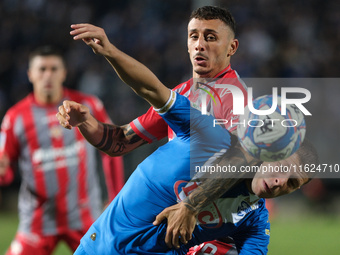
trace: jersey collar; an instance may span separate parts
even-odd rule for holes
[[[230,63],[228,66],[212,78],[221,78],[227,73],[232,70],[231,67]]]

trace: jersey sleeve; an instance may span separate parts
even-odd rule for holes
[[[188,253],[186,255],[210,254],[213,255],[238,255],[236,248],[231,244],[216,240],[212,240],[214,241],[208,241],[190,248]]]
[[[266,209],[262,209],[261,211],[264,212],[257,215],[256,218],[248,219],[245,223],[246,227],[235,235],[232,235],[239,253],[239,255],[263,255],[267,254],[268,250],[269,241],[270,235],[270,224],[268,218],[268,213]]]
[[[108,196],[109,201],[112,201],[115,196],[119,193],[124,184],[124,166],[122,157],[112,157],[102,152],[100,152],[101,157],[102,161],[103,171],[105,176],[105,180],[107,188]],[[93,98],[92,102],[93,106],[92,111],[93,109],[93,116],[99,121],[105,123],[112,123],[101,101],[97,98]]]
[[[143,115],[130,122],[130,126],[137,135],[149,143],[151,143],[155,141],[160,140],[170,135],[169,138],[172,138],[172,133],[169,129],[167,124],[163,118],[155,111],[153,107],[150,107],[148,111]],[[189,93],[190,85],[188,85],[189,81],[178,85],[172,90],[181,95],[187,94]]]
[[[185,97],[173,91],[171,91],[170,97],[167,103],[160,109],[154,109],[165,121],[178,137],[189,136],[190,134],[190,100]]]
[[[159,140],[167,136],[168,128],[167,124],[157,112],[151,107],[150,107],[148,111],[143,115],[130,122],[130,125],[133,131],[140,137],[149,143]]]
[[[1,125],[0,140],[0,158],[4,161],[4,157],[8,157],[9,162],[9,166],[5,169],[3,169],[4,173],[0,177],[0,185],[9,185],[13,181],[14,177],[14,169],[15,168],[11,167],[13,163],[17,161],[18,158],[19,146],[18,140],[14,132],[14,117],[12,111],[6,112],[6,114]]]

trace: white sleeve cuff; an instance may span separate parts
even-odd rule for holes
[[[154,108],[155,111],[159,114],[163,114],[167,112],[169,110],[170,110],[176,100],[176,92],[175,92],[171,90],[169,91],[171,91],[170,96],[168,100],[164,106],[158,109]]]

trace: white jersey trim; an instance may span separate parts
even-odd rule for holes
[[[154,108],[155,111],[159,114],[160,114],[160,115],[165,113],[171,109],[174,104],[176,100],[176,92],[175,92],[171,90],[170,91],[170,96],[168,100],[164,106],[159,109]]]

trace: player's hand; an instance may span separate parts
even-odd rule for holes
[[[79,126],[87,120],[89,113],[89,109],[85,106],[80,104],[73,101],[65,100],[64,102],[63,100],[63,105],[59,106],[58,110],[59,110],[57,114],[56,115],[59,121],[60,125],[67,129],[72,129],[72,127],[76,127]]]
[[[95,54],[100,54],[104,56],[109,56],[113,46],[108,39],[104,29],[101,28],[90,24],[83,23],[81,24],[75,24],[71,25],[72,30],[73,29],[70,33],[73,37],[74,40],[82,40],[89,46],[90,46]]]
[[[6,173],[8,166],[9,168],[10,163],[8,155],[4,153],[0,153],[0,177],[4,176]]]
[[[152,223],[155,225],[159,225],[163,220],[167,219],[167,230],[165,240],[166,245],[170,248],[175,247],[177,250],[180,246],[179,241],[185,245],[192,237],[192,233],[195,227],[196,223],[196,214],[185,206],[183,202],[181,202],[165,209],[161,213],[157,215],[156,220]]]
[[[12,170],[10,168],[10,160],[8,155],[4,152],[0,152],[0,185],[3,186],[9,185],[13,180],[14,179],[14,175]]]

